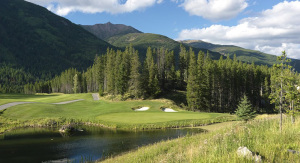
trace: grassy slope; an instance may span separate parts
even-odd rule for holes
[[[25,104],[12,107],[3,112],[1,116],[3,118],[21,122],[36,123],[40,120],[47,119],[55,119],[55,120],[63,118],[70,119],[81,122],[90,122],[110,127],[125,128],[129,129],[136,128],[151,128],[172,127],[198,125],[209,124],[209,123],[225,121],[229,119],[234,119],[234,117],[228,114],[214,113],[199,113],[184,111],[180,111],[176,113],[166,113],[161,111],[160,107],[164,106],[173,108],[176,106],[165,100],[148,100],[126,101],[121,102],[99,101],[93,101],[91,94],[78,94],[74,95],[58,94],[53,95],[41,95],[35,96],[25,95],[23,99],[21,95],[1,95],[0,103],[2,104],[15,101],[30,101],[43,102],[41,103]],[[86,100],[68,104],[60,105],[48,104],[51,103],[72,100],[74,99],[84,99]],[[136,112],[131,109],[138,106],[147,106],[151,108],[147,111],[143,112]]]
[[[299,162],[300,158],[300,155],[288,153],[286,149],[291,149],[300,151],[300,139],[299,135],[300,127],[300,122],[299,118],[293,126],[287,118],[283,125],[284,131],[281,133],[279,132],[278,119],[268,120],[264,120],[260,119],[247,124],[243,123],[234,123],[233,125],[229,124],[229,128],[218,130],[204,134],[199,134],[168,141],[161,142],[150,146],[142,147],[135,151],[129,152],[118,157],[106,160],[103,162],[182,162],[248,162],[252,162],[254,161],[239,158],[236,153],[239,146],[246,146],[252,151],[260,154],[264,162]]]
[[[0,94],[0,105],[1,105],[12,102],[38,102],[49,103],[53,103],[67,101],[79,99],[90,99],[91,94],[72,94],[74,95],[55,93],[57,94],[38,94],[34,95],[20,94]]]
[[[108,42],[113,45],[118,47],[123,48],[131,44],[138,50],[140,54],[145,55],[146,55],[146,51],[149,46],[153,48],[159,48],[163,47],[170,50],[174,50],[174,54],[177,55],[179,54],[180,44],[180,43],[165,36],[156,34],[146,33],[132,33],[128,34],[119,36],[115,36],[108,39]],[[197,55],[200,49],[201,50],[206,53],[207,51],[211,54],[211,58],[214,59],[218,59],[220,58],[220,54],[216,52],[213,52],[206,49],[200,48],[193,48],[193,49]],[[189,46],[186,46],[187,50],[189,49]]]

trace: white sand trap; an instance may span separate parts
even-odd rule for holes
[[[145,111],[149,109],[149,107],[143,107],[139,109],[135,109],[135,111]]]
[[[163,108],[165,109],[161,109],[165,112],[179,112],[172,109],[168,108]]]

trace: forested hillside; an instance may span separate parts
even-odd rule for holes
[[[111,44],[117,47],[124,48],[130,44],[142,54],[146,54],[148,46],[149,47],[156,48],[160,48],[162,47],[166,49],[173,50],[176,57],[177,59],[180,49],[180,43],[174,40],[162,35],[147,33],[131,33],[124,35],[120,35],[112,37],[110,37],[107,41]],[[203,48],[193,48],[197,54],[200,50],[206,52],[208,51],[211,55],[212,60],[213,59],[219,59],[221,55],[220,53],[211,51],[207,49]],[[184,45],[187,49],[191,46],[185,45]],[[145,56],[140,56],[143,57]]]
[[[23,69],[25,73],[30,73],[36,77],[40,77],[44,74],[57,74],[71,67],[77,68],[79,70],[83,70],[92,64],[95,55],[104,53],[108,47],[114,47],[106,42],[99,39],[79,26],[74,24],[68,20],[54,14],[43,7],[21,0],[0,0],[0,63],[16,69]]]
[[[237,59],[246,62],[250,63],[254,62],[255,64],[262,65],[266,65],[271,66],[276,63],[277,56],[269,54],[268,54],[258,51],[246,49],[237,46],[231,45],[222,45],[214,44],[206,42],[199,40],[187,40],[183,41],[179,41],[182,43],[191,46],[195,48],[203,48],[208,49],[212,51],[221,53],[222,54],[230,57],[233,58],[234,54],[236,55]],[[300,69],[300,60],[294,59],[291,60],[293,61],[289,64],[292,65],[299,73]]]

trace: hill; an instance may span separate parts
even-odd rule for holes
[[[21,68],[28,72],[32,73],[36,76],[40,76],[45,73],[57,74],[68,68],[73,67],[80,70],[84,70],[93,63],[94,58],[96,54],[106,53],[105,52],[108,46],[113,48],[113,46],[104,41],[99,39],[79,26],[62,17],[56,15],[42,7],[23,0],[0,0],[0,63],[1,65],[9,65],[14,68]]]
[[[128,26],[121,24],[113,24],[109,22],[105,24],[86,25],[81,25],[82,27],[99,38],[105,40],[106,40],[111,37],[115,36],[128,34],[131,33],[143,33],[138,30],[130,26]]]
[[[233,58],[233,55],[236,54],[238,60],[251,63],[254,62],[255,64],[262,65],[266,65],[271,66],[275,63],[276,63],[277,56],[269,54],[268,54],[258,51],[246,49],[237,46],[231,45],[222,45],[214,44],[206,42],[199,40],[187,40],[183,41],[179,41],[187,45],[197,48],[205,48],[215,52],[218,52],[224,55],[229,55],[229,57]],[[292,59],[291,65],[296,69],[294,70],[300,71],[300,60],[294,59]]]
[[[175,55],[179,55],[180,45],[181,43],[162,35],[147,33],[130,33],[128,34],[115,36],[110,38],[106,40],[111,44],[118,47],[123,48],[130,44],[137,49],[141,53],[146,54],[146,50],[149,46],[153,48],[160,48],[162,47],[174,51]],[[207,51],[211,54],[211,58],[214,59],[219,59],[221,55],[220,53],[216,52],[214,52],[205,48],[193,48],[196,54],[201,50],[206,53]],[[183,45],[188,49],[189,49],[190,45]]]

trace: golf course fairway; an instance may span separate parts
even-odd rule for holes
[[[0,94],[0,105],[15,102],[36,102],[13,106],[1,111],[0,118],[1,128],[5,125],[12,124],[16,125],[20,124],[32,126],[35,125],[43,126],[54,121],[61,124],[73,122],[76,123],[83,123],[97,125],[104,127],[116,128],[133,129],[169,128],[172,127],[195,126],[204,125],[219,122],[229,121],[235,119],[235,116],[229,114],[217,113],[206,113],[186,111],[179,108],[169,100],[162,99],[160,100],[142,100],[120,101],[111,101],[103,100],[95,101],[90,93],[84,94],[46,94],[28,95]],[[168,107],[177,110],[178,112],[167,113],[161,110],[162,107]],[[132,109],[140,107],[149,107],[149,110],[137,112]],[[79,98],[82,101],[77,101],[70,103],[57,105],[57,103],[74,100],[78,100]]]

